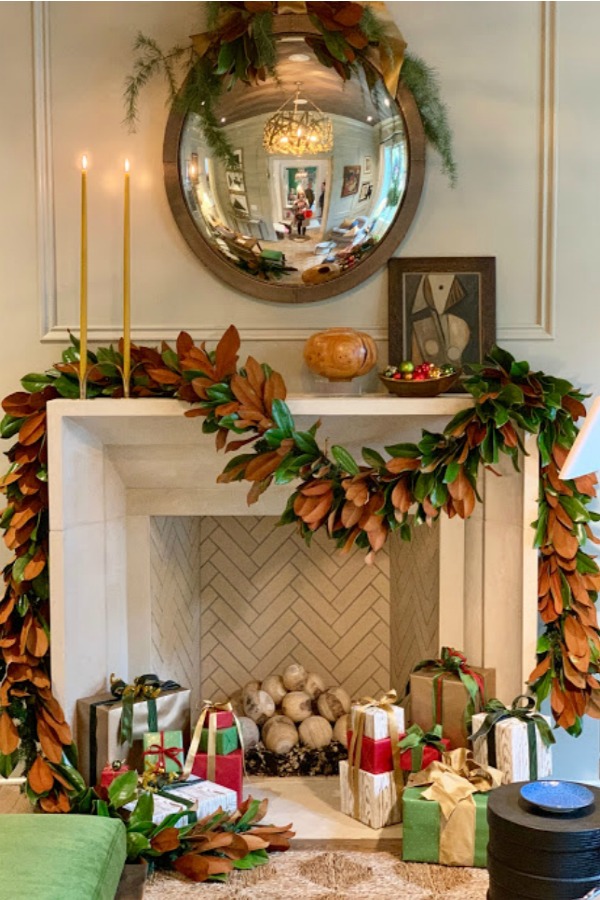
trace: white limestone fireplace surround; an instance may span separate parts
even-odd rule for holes
[[[150,521],[153,516],[274,516],[282,511],[291,487],[271,487],[253,508],[246,505],[247,484],[219,485],[215,481],[227,458],[215,451],[213,436],[202,435],[200,418],[190,419],[182,415],[188,406],[174,400],[148,399],[95,401],[55,400],[48,405],[52,647],[52,678],[55,692],[72,721],[76,699],[104,688],[111,671],[127,678],[152,669],[150,590]],[[483,472],[480,488],[485,499],[468,522],[442,518],[439,529],[439,642],[465,649],[472,663],[497,667],[497,692],[506,702],[519,693],[534,662],[537,624],[537,553],[533,548],[531,523],[537,516],[538,460],[534,441],[529,439],[519,475],[506,460],[499,466],[505,477]],[[300,428],[321,419],[320,439],[343,444],[358,456],[363,445],[381,449],[385,445],[419,438],[421,428],[439,431],[455,413],[471,404],[471,398],[459,395],[421,400],[376,395],[356,397],[302,395],[287,399]]]

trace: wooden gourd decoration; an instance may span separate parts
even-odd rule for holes
[[[288,753],[298,742],[299,738],[297,729],[295,725],[287,716],[277,715],[268,720],[263,728],[262,739],[264,744],[267,749],[277,754],[282,755]]]
[[[346,713],[339,718],[335,723],[333,730],[333,740],[338,741],[343,744],[344,747],[348,748],[348,732],[350,721],[350,715]]]
[[[303,690],[310,696],[312,700],[316,700],[325,690],[325,683],[322,677],[312,671],[307,674]]]
[[[311,335],[304,346],[304,360],[311,371],[326,378],[330,381],[350,381],[371,371],[377,360],[377,348],[370,335],[350,328],[339,327],[330,329]]]
[[[284,696],[281,707],[283,714],[287,716],[294,722],[299,722],[307,718],[312,715],[312,704],[310,696],[302,691],[292,691]]]
[[[288,666],[283,674],[282,681],[287,691],[300,691],[304,690],[307,674],[303,666],[297,664],[293,664]]]
[[[260,726],[275,713],[275,703],[269,694],[265,691],[252,689],[248,691],[245,688],[243,693],[244,703],[244,711],[245,715],[251,718],[256,724]]]
[[[319,714],[331,722],[335,721],[350,711],[351,701],[350,696],[341,687],[331,687],[318,698],[317,703]]]
[[[280,705],[280,704],[287,692],[287,690],[280,675],[273,674],[270,675],[262,682],[261,689],[269,694],[272,698],[276,706]]]
[[[312,715],[301,722],[298,729],[301,742],[306,746],[312,749],[319,749],[324,747],[331,743],[333,730],[329,721],[321,716]]]

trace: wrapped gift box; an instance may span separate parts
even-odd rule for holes
[[[176,782],[160,791],[161,798],[166,798],[179,803],[189,803],[198,820],[212,814],[220,808],[226,812],[235,812],[238,807],[238,797],[235,791],[221,785],[192,776],[186,782]]]
[[[224,710],[217,710],[211,709],[209,713],[209,717],[212,718],[215,723],[217,729],[227,729],[234,726],[234,716],[232,711]],[[208,719],[207,724],[208,726]]]
[[[145,732],[143,736],[144,760],[144,768],[173,772],[179,774],[183,772],[184,760],[183,736],[180,730],[174,731]]]
[[[368,737],[363,737],[360,758],[360,768],[373,774],[380,774],[392,771],[393,767],[393,761],[392,742],[390,738],[385,738],[381,740],[373,740]],[[421,768],[427,768],[430,763],[441,758],[441,754],[435,747],[425,746],[423,750],[423,759]],[[400,768],[405,771],[412,772],[412,757],[410,749],[400,753]],[[348,747],[350,747],[353,733],[348,731]],[[447,739],[442,739],[442,742],[448,750],[450,745]],[[405,736],[400,733],[399,738]]]
[[[81,772],[88,784],[93,785],[99,782],[103,767],[114,760],[121,760],[141,772],[143,768],[143,734],[148,731],[148,712],[146,700],[134,702],[133,713],[133,741],[131,745],[120,741],[119,732],[122,704],[109,693],[104,692],[77,701],[77,739]],[[164,731],[181,730],[185,741],[189,741],[190,723],[190,689],[181,688],[162,692],[156,699],[159,729]]]
[[[216,753],[219,755],[227,755],[239,748],[239,738],[237,728],[235,726],[227,728],[219,729],[215,732],[216,743]],[[209,734],[209,728],[202,728],[200,744],[200,751],[204,752],[208,752]]]
[[[217,784],[228,788],[236,793],[238,806],[242,801],[243,767],[243,752],[240,748],[227,755],[214,757],[215,771],[213,779]],[[203,779],[207,779],[208,761],[208,754],[201,752],[195,755],[192,771],[193,774]]]
[[[166,816],[180,812],[183,814],[176,824],[176,827],[182,827],[189,824],[193,824],[196,820],[196,816],[191,804],[183,803],[157,794],[153,794],[154,806],[152,821],[158,825]],[[136,807],[137,800],[128,804],[126,804],[124,808],[131,811]]]
[[[356,811],[352,778],[353,768],[344,760],[340,760],[339,765],[341,804],[341,812],[357,819],[372,828],[377,829],[400,822],[402,817],[401,794],[398,790],[393,771],[376,775],[362,770],[358,770],[358,807]]]
[[[536,766],[530,756],[528,726],[522,719],[511,717],[502,719],[495,724],[489,737],[482,736],[473,741],[473,755],[476,761],[485,765],[491,765],[499,769],[503,775],[503,783],[508,783],[535,780],[552,776],[552,757],[551,748],[544,745],[538,727],[532,723],[530,727],[535,730],[535,746]],[[476,732],[485,724],[486,712],[474,715],[472,722],[472,733]],[[489,750],[489,740],[493,740],[495,748],[495,760]],[[543,717],[550,728],[552,723],[548,717]]]
[[[434,800],[427,800],[422,797],[426,787],[408,787],[403,792],[403,834],[402,855],[403,861],[438,863],[448,865],[486,867],[488,835],[487,813],[488,793],[475,793],[471,795],[475,805],[475,813],[471,820],[474,824],[476,833],[468,835],[466,841],[464,833],[458,833],[456,841],[448,840],[449,834],[445,837],[442,850],[442,830],[449,827],[449,823],[443,823],[439,804]]]
[[[441,691],[441,723],[435,723],[435,706],[433,700],[435,687],[433,679],[438,673],[432,669],[422,669],[410,674],[410,720],[418,725],[427,733],[436,724],[441,724],[445,737],[449,740],[452,747],[470,747],[465,719],[465,711],[470,698],[466,688],[456,674],[446,673],[441,680],[442,684]],[[495,695],[495,669],[470,666],[471,670],[482,678],[484,687],[484,696],[486,701]]]
[[[369,707],[364,711],[365,715],[364,735],[369,738],[376,741],[390,738],[389,721],[388,714],[384,709],[373,707]],[[397,728],[397,734],[405,732],[405,718],[404,709],[400,706],[393,704],[392,708]],[[354,705],[351,710],[350,730],[356,730],[357,718],[361,709],[360,705]]]

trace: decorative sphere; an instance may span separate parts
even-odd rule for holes
[[[333,730],[333,740],[338,741],[343,744],[344,747],[348,748],[348,732],[350,721],[350,714],[344,714],[336,721]]]
[[[243,697],[242,694],[243,694],[242,689],[237,689],[229,698],[229,702],[231,703],[233,712],[236,716],[240,717],[244,715]]]
[[[289,717],[294,722],[299,722],[311,716],[312,712],[312,705],[310,696],[302,691],[292,691],[285,696],[282,702],[282,711],[284,715]]]
[[[245,684],[243,688],[243,693],[253,690],[261,690],[261,685],[260,681],[256,680],[252,680]]]
[[[377,351],[375,343],[368,334],[349,328],[332,328],[312,335],[307,341],[304,348],[304,360],[311,371],[332,381],[350,381],[369,372],[377,362]]]
[[[276,706],[280,704],[287,691],[286,687],[284,685],[282,677],[273,673],[267,677],[262,683],[261,689],[267,692],[272,698]]]
[[[240,716],[238,720],[242,737],[243,749],[247,750],[255,746],[260,741],[260,733],[257,724],[250,718],[246,716]]]
[[[301,722],[299,726],[299,733],[301,742],[308,747],[314,749],[319,749],[328,745],[332,741],[333,731],[331,725],[324,717],[312,715]]]
[[[245,715],[251,718],[257,725],[261,725],[270,717],[275,713],[275,705],[273,700],[267,692],[260,690],[244,690],[243,696],[244,700],[244,709]]]
[[[303,690],[315,701],[325,690],[325,683],[322,677],[316,673],[308,672]]]
[[[331,721],[335,721],[350,710],[351,704],[351,700],[346,691],[339,687],[331,687],[318,698],[317,704],[320,715]]]
[[[303,666],[296,664],[292,664],[287,667],[283,674],[282,681],[287,691],[302,691],[304,688],[307,673]]]
[[[269,751],[282,755],[287,753],[299,742],[298,731],[294,723],[287,716],[275,716],[266,723],[269,727],[263,730],[262,739],[265,746]]]

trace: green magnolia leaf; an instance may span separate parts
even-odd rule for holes
[[[49,597],[49,577],[48,568],[46,567],[43,572],[32,581],[32,587],[37,597],[43,600],[47,600]]]
[[[135,861],[146,851],[151,850],[151,844],[147,837],[139,832],[133,831],[128,831],[126,837],[127,845],[126,843],[127,861],[130,862]]]
[[[458,476],[460,471],[461,466],[457,461],[453,461],[446,467],[446,471],[443,479],[445,484],[450,484],[454,482]]]
[[[580,550],[577,554],[576,559],[577,571],[583,574],[598,574],[598,566],[592,557]]]
[[[21,378],[21,384],[24,390],[30,393],[35,393],[43,390],[49,384],[53,383],[54,379],[45,373],[31,373]]]
[[[378,452],[372,449],[366,447],[362,449],[362,456],[365,463],[375,469],[379,469],[385,467],[385,460]]]
[[[6,530],[9,526],[11,518],[14,514],[14,506],[9,505],[4,511],[0,519],[0,529]]]
[[[517,362],[513,361],[510,368],[510,376],[513,378],[522,378],[526,376],[530,371],[529,364],[525,361]]]
[[[176,352],[169,348],[162,351],[161,357],[166,366],[170,369],[178,373],[180,373],[179,358]]]
[[[277,449],[281,444],[282,440],[284,440],[285,436],[284,432],[278,428],[271,428],[264,433],[263,437],[266,441],[269,447],[273,449]]]
[[[320,455],[320,450],[314,436],[308,432],[300,432],[294,431],[292,437],[298,448],[304,453],[314,456]]]
[[[252,800],[249,805],[247,810],[241,817],[236,824],[234,830],[238,831],[250,827],[259,812],[260,804],[260,800]]]
[[[110,812],[108,804],[103,800],[98,798],[94,802],[95,810],[95,814],[100,817],[110,817]]]
[[[119,776],[109,785],[108,790],[109,802],[113,808],[118,809],[133,801],[136,797],[138,792],[138,774],[136,770],[131,770]]]
[[[0,753],[0,777],[8,778],[14,770],[17,764],[19,756],[18,751],[16,751],[11,754],[6,754]]]
[[[149,792],[145,791],[141,793],[128,822],[128,829],[134,831],[139,830],[140,826],[152,823],[152,819],[154,811],[154,796]]]
[[[550,648],[550,642],[548,637],[546,634],[542,634],[538,639],[536,647],[536,653],[541,654],[546,653]]]
[[[509,352],[502,349],[496,345],[494,345],[486,357],[494,362],[503,369],[506,374],[510,373],[511,368],[515,361],[514,357]]]
[[[266,850],[256,850],[250,852],[240,860],[235,860],[233,863],[233,869],[251,869],[255,867],[267,864],[269,861],[269,856]]]
[[[283,400],[275,399],[272,403],[272,413],[273,419],[277,427],[284,433],[285,437],[292,437],[295,430],[295,422],[287,405]]]
[[[387,446],[384,449],[389,455],[395,458],[406,458],[417,459],[422,455],[418,445],[411,443],[400,443],[395,445]]]
[[[356,475],[360,474],[360,468],[349,452],[343,447],[339,445],[334,445],[330,450],[335,461],[342,470],[350,475]]]
[[[22,424],[26,421],[26,417],[19,418],[6,414],[2,419],[0,423],[0,437],[7,439],[12,437],[19,432]]]
[[[14,563],[12,569],[12,574],[13,580],[17,583],[21,583],[23,580],[25,568],[33,556],[34,550],[30,550],[26,555],[18,558]]]
[[[561,495],[559,501],[572,520],[577,523],[587,523],[590,519],[590,513],[583,503],[574,496],[570,497],[565,495]]]
[[[61,396],[68,399],[78,399],[80,395],[80,389],[79,384],[76,378],[71,378],[62,373],[54,382],[54,386]]]

